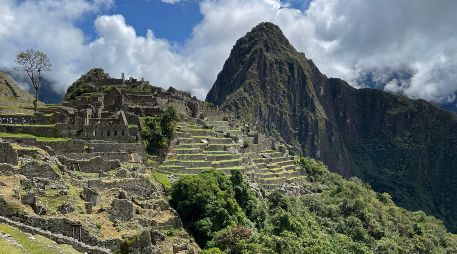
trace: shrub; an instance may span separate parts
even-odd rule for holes
[[[157,116],[153,117],[146,117],[142,119],[141,130],[141,136],[145,142],[147,151],[152,154],[156,154],[160,152],[169,147],[171,141],[174,137],[174,130],[177,124],[178,118],[176,110],[172,107],[169,107]]]

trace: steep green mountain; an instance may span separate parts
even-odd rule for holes
[[[396,203],[410,210],[422,210],[443,219],[447,227],[452,231],[457,232],[457,199],[453,198],[457,190],[457,116],[423,100],[414,100],[373,89],[355,89],[341,79],[329,78],[320,72],[312,61],[294,49],[276,25],[269,23],[261,23],[245,36],[237,41],[207,97],[208,101],[234,112],[247,119],[260,130],[275,136],[292,145],[292,150],[323,161],[332,170],[346,177],[357,176],[368,182],[376,191],[389,192]]]

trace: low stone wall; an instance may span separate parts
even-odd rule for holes
[[[40,234],[53,240],[59,243],[63,243],[68,244],[81,251],[95,254],[108,253],[119,250],[122,241],[116,238],[108,240],[101,241],[91,234],[78,222],[70,220],[66,218],[44,218],[36,216],[30,216],[25,214],[17,208],[11,207],[6,201],[4,197],[0,194],[0,221],[16,227],[23,231],[36,234]]]
[[[125,152],[94,152],[92,153],[70,153],[63,155],[67,158],[73,160],[88,160],[93,159],[96,157],[100,157],[104,159],[105,160],[117,160],[121,162],[125,162],[129,161],[129,154]]]
[[[0,124],[0,132],[14,133],[29,134],[37,136],[46,137],[61,137],[61,136],[58,130],[55,126],[51,126],[31,125],[19,125],[21,124],[14,125],[4,124]]]
[[[84,152],[84,148],[86,143],[86,141],[82,140],[75,139],[71,140],[63,141],[41,142],[37,142],[36,144],[40,147],[44,147],[48,146],[49,147],[57,154],[77,153]]]
[[[123,151],[128,153],[132,153],[136,152],[142,154],[140,153],[144,153],[145,149],[143,144],[141,143],[119,143],[101,142],[99,143],[88,143],[88,147],[93,148],[93,152],[98,152]]]
[[[0,216],[0,222],[4,223],[13,227],[17,228],[22,231],[32,234],[38,234],[46,237],[58,243],[62,243],[67,244],[71,246],[75,249],[79,251],[94,254],[106,254],[112,252],[108,249],[96,246],[91,246],[79,241],[74,238],[55,233],[35,227],[30,226],[23,223],[12,220],[6,217]]]
[[[67,170],[74,171],[78,171],[88,173],[96,173],[110,171],[116,169],[120,167],[120,162],[116,160],[105,160],[100,157],[96,157],[91,159],[85,160],[75,160],[67,158],[64,156],[59,156],[58,158],[61,163],[67,167]]]
[[[38,115],[27,115],[7,114],[0,114],[0,124],[55,124],[56,122],[54,118],[50,116]]]
[[[148,180],[143,178],[128,178],[128,179],[105,181],[101,180],[89,180],[87,185],[91,188],[94,188],[102,190],[105,189],[122,189],[131,196],[142,199],[146,199],[153,196],[157,194],[157,190],[155,186]]]
[[[60,178],[59,174],[48,164],[44,162],[34,160],[25,164],[20,168],[19,173],[29,178],[38,177],[40,177],[54,180]]]
[[[60,154],[84,152],[84,148],[87,141],[74,139],[73,140],[53,141],[38,141],[34,138],[3,138],[4,140],[9,142],[38,147],[48,151],[50,147],[56,154]]]

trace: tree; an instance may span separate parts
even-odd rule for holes
[[[45,71],[50,71],[52,66],[46,54],[40,51],[35,50],[31,49],[24,50],[26,51],[21,51],[17,54],[16,61],[18,65],[14,70],[26,72],[28,76],[32,82],[32,85],[35,90],[35,99],[33,103],[34,105],[34,109],[35,113],[37,112],[38,92],[40,86],[41,78],[41,73]]]

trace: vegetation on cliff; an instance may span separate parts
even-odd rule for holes
[[[250,121],[259,129],[293,146],[293,151],[323,161],[333,171],[347,177],[356,176],[369,183],[377,191],[390,193],[397,204],[411,210],[420,210],[441,218],[451,231],[457,232],[457,199],[452,198],[457,191],[457,116],[422,100],[414,100],[373,89],[355,89],[341,79],[328,78],[302,53],[297,52],[284,36],[278,26],[270,23],[261,23],[237,42],[207,97],[208,101],[227,109]]]
[[[168,107],[162,112],[156,116],[146,117],[142,118],[141,129],[141,135],[145,143],[148,153],[155,154],[159,153],[165,149],[169,147],[171,141],[174,137],[174,131],[176,127],[178,119],[177,110],[173,107]]]
[[[97,91],[94,85],[105,79],[109,78],[109,75],[101,68],[94,68],[89,71],[83,75],[69,87],[66,94],[64,98],[65,101],[70,101],[81,95]]]
[[[230,178],[216,172],[208,172],[198,175],[181,177],[174,185],[171,194],[171,204],[178,212],[185,226],[193,235],[199,244],[205,248],[204,253],[380,253],[455,253],[457,249],[457,236],[446,232],[442,222],[421,212],[410,212],[395,205],[388,194],[377,193],[357,178],[346,180],[334,173],[330,173],[323,164],[312,159],[305,158],[300,161],[306,171],[307,181],[305,185],[309,194],[299,195],[291,195],[275,192],[268,195],[261,192],[255,192],[242,178],[240,172],[233,172]]]

